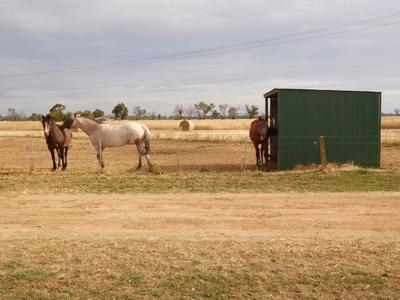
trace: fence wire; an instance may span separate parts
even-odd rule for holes
[[[196,132],[189,135],[182,134],[172,138],[167,139],[157,136],[151,141],[152,155],[153,161],[166,171],[176,172],[187,171],[233,171],[256,170],[255,147],[244,132],[232,138],[228,135],[216,134],[210,134],[208,138],[204,138],[203,133],[196,137]],[[51,158],[44,137],[2,136],[0,140],[0,169],[49,170],[52,165]],[[374,159],[377,149],[370,146],[376,146],[376,137],[371,136],[339,137],[328,137],[326,139],[328,161],[352,161],[355,154],[359,153],[363,154],[365,159]],[[299,164],[318,163],[319,151],[318,137],[296,137],[294,138],[280,138],[280,143],[287,148],[280,150],[278,159],[283,162],[292,161],[297,159]],[[77,138],[72,140],[72,144],[69,154],[69,168],[77,170],[95,170],[99,168],[95,150],[87,138]],[[400,169],[400,130],[383,130],[380,141],[380,167]],[[106,168],[123,170],[136,167],[138,157],[135,145],[120,148],[106,149],[103,154]]]

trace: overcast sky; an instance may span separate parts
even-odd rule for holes
[[[30,1],[12,0],[0,0],[0,114],[5,114],[9,106],[29,114],[33,112],[44,113],[56,102],[64,103],[69,111],[100,108],[110,113],[114,105],[122,100],[130,109],[138,104],[149,111],[171,114],[176,104],[194,103],[201,100],[232,105],[254,104],[263,108],[263,94],[274,87],[299,88],[320,88],[352,90],[375,90],[383,92],[383,112],[391,112],[400,105],[400,4],[398,0],[377,1],[373,0],[249,0],[245,1],[225,0],[202,1],[180,0],[148,0],[144,1],[126,0],[71,0],[67,1],[45,0]],[[240,44],[247,45],[256,40],[265,40],[256,47],[245,47],[239,51],[224,51],[211,55],[205,52],[200,56],[179,56],[175,59],[165,59],[166,56],[204,49],[234,46]],[[357,25],[336,26],[361,20],[395,14],[399,16],[373,20]],[[315,38],[303,39],[308,35],[300,32],[331,27]],[[101,63],[110,65],[93,68]],[[270,43],[277,36],[276,43]],[[41,71],[56,71],[47,73]]]

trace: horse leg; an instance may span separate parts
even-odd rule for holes
[[[62,170],[66,169],[64,167],[65,164],[64,161],[64,147],[61,147],[58,151],[59,159],[61,156],[61,162]]]
[[[58,159],[58,164],[57,165],[59,169],[61,166],[61,156],[58,150],[57,149]]]
[[[61,164],[61,156],[60,152],[58,148],[56,148],[57,158],[58,156],[58,162],[57,167],[60,168]]]
[[[149,168],[153,167],[152,166],[152,164],[148,151],[148,146],[147,148],[145,143],[141,145],[140,144],[141,159],[144,155],[145,157]]]
[[[264,145],[264,158],[265,164],[266,166],[269,159],[268,154],[269,151],[268,148],[268,139],[267,139],[265,144]]]
[[[257,169],[259,169],[259,159],[260,161],[259,156],[259,151],[258,144],[254,144],[256,152],[256,161]]]
[[[54,148],[49,148],[49,150],[51,154],[53,165],[53,167],[51,171],[53,172],[56,171],[57,168],[55,158]]]
[[[142,162],[143,150],[141,146],[142,145],[136,145],[137,147],[138,155],[139,157],[137,169],[138,171],[142,166]]]
[[[149,154],[145,154],[145,157],[149,168],[151,169],[153,165],[152,164],[152,163],[150,159],[150,155]]]
[[[265,155],[266,145],[267,145],[265,142],[261,144],[261,152],[260,154],[262,167],[264,167],[266,164],[266,160],[267,162]]]
[[[104,147],[100,148],[98,148],[97,151],[97,158],[102,169],[103,167],[104,169],[105,163],[104,165],[103,155]]]
[[[64,147],[63,149],[64,165],[62,170],[64,170],[62,171],[66,170],[67,166],[67,159],[68,147]]]

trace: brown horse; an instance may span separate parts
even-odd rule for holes
[[[42,123],[46,140],[47,145],[52,157],[53,165],[52,171],[56,171],[57,167],[55,160],[55,155],[54,150],[56,150],[58,155],[58,167],[60,167],[60,158],[62,162],[62,170],[64,171],[67,167],[67,157],[68,153],[69,145],[72,139],[72,134],[70,130],[66,125],[68,124],[67,120],[62,126],[56,124],[49,113],[45,116],[42,116]]]
[[[262,166],[266,148],[268,137],[268,125],[266,120],[265,120],[261,117],[259,117],[259,118],[253,121],[250,126],[249,132],[249,136],[254,145],[256,152],[257,167],[259,171],[260,170]]]

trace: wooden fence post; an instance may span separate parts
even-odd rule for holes
[[[320,154],[320,158],[322,167],[324,170],[327,164],[326,143],[325,142],[324,136],[320,136],[319,138]]]

